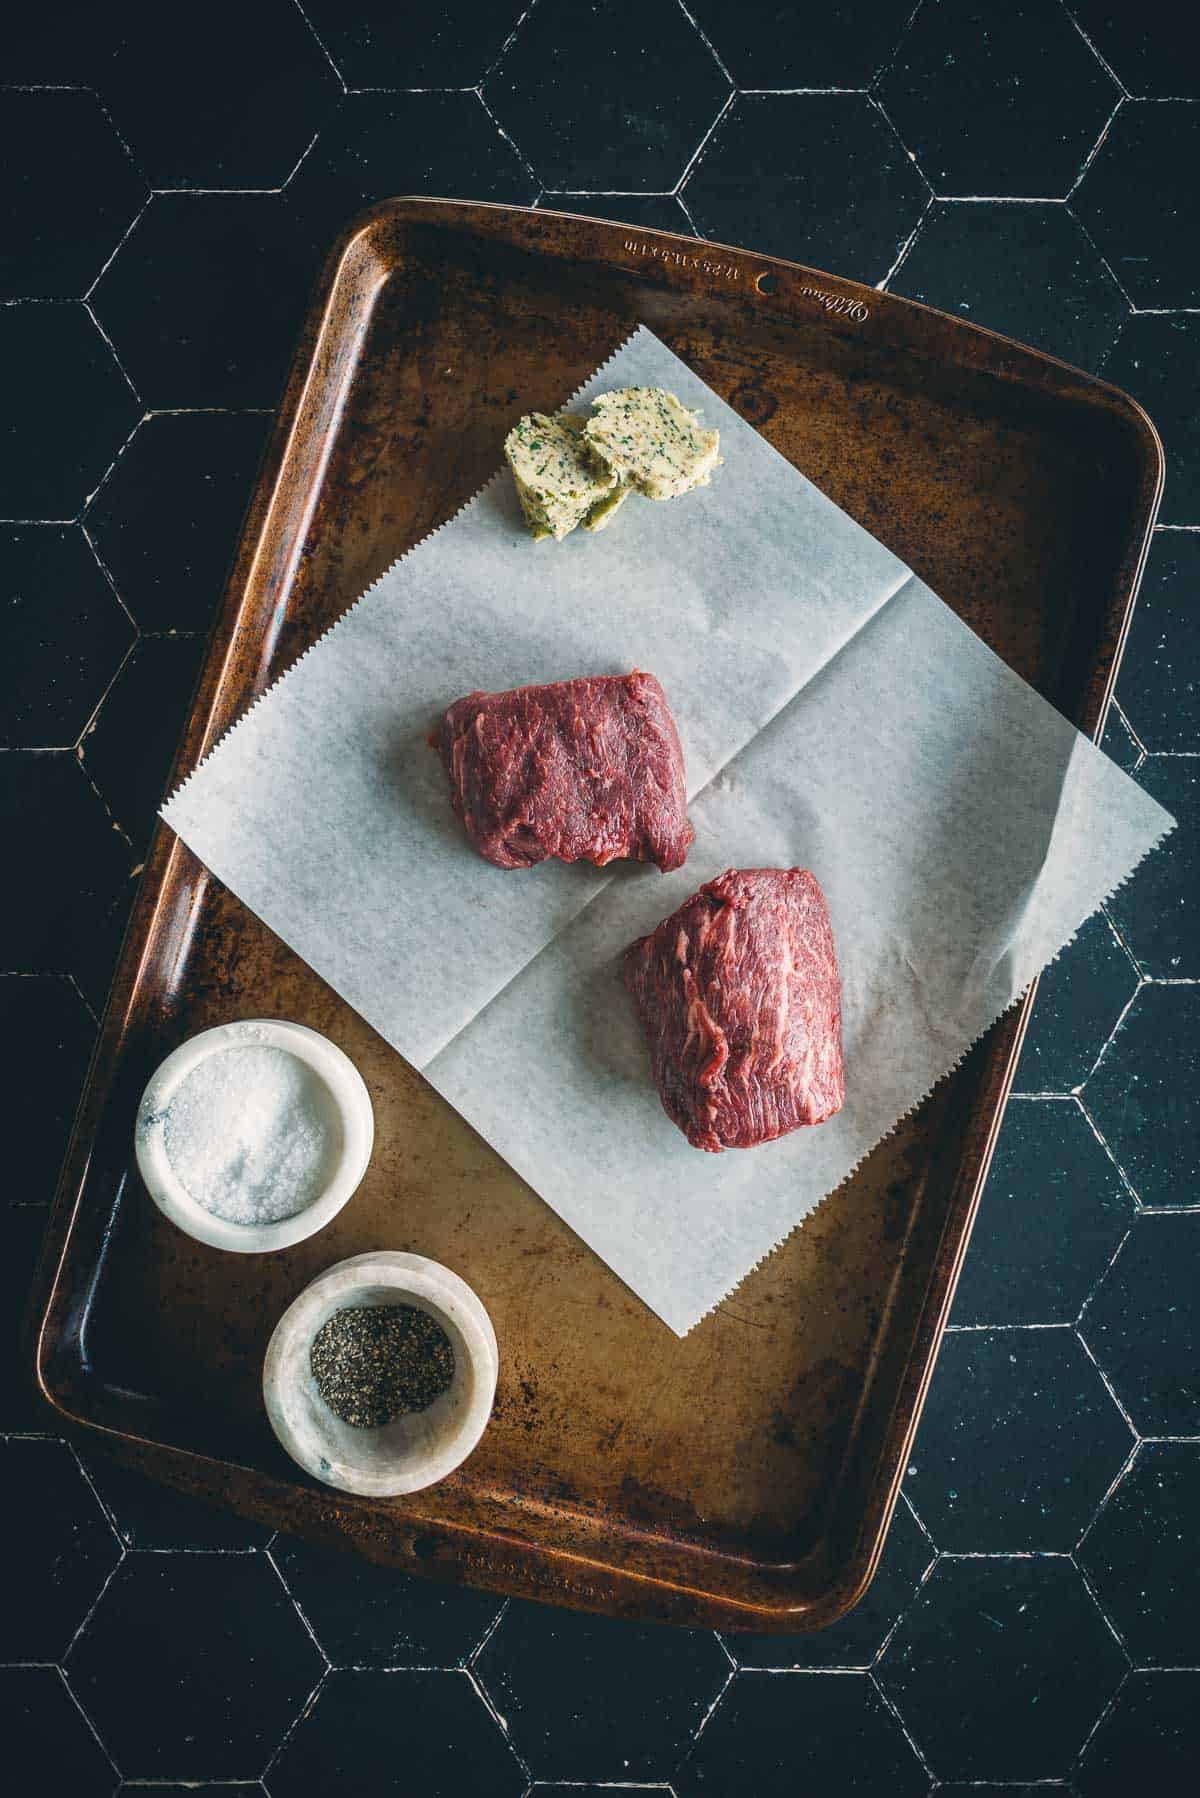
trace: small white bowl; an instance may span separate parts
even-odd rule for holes
[[[267,1414],[278,1440],[297,1464],[320,1481],[344,1491],[375,1496],[410,1494],[434,1484],[458,1467],[475,1448],[490,1418],[498,1375],[498,1348],[491,1319],[474,1291],[450,1269],[424,1257],[397,1251],[375,1251],[344,1260],[319,1277],[288,1307],[271,1337],[264,1362],[263,1389]],[[425,1410],[402,1416],[379,1428],[360,1428],[343,1423],[321,1399],[311,1371],[310,1352],[314,1337],[331,1315],[345,1307],[408,1304],[433,1316],[447,1333],[454,1351],[455,1371],[450,1387]]]
[[[361,1075],[341,1049],[318,1033],[302,1025],[281,1020],[253,1019],[223,1025],[198,1033],[169,1055],[150,1080],[140,1102],[135,1130],[135,1153],[140,1174],[155,1204],[172,1222],[198,1241],[238,1253],[261,1253],[285,1248],[312,1236],[338,1213],[356,1190],[369,1163],[375,1135],[371,1099]],[[341,1139],[327,1184],[317,1198],[293,1215],[272,1223],[246,1224],[222,1218],[196,1202],[172,1169],[166,1148],[166,1114],[175,1092],[200,1062],[213,1053],[253,1046],[280,1048],[305,1064],[322,1082],[334,1102],[341,1124]]]

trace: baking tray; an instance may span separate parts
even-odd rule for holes
[[[882,1547],[1019,1051],[1030,1001],[1004,1018],[854,1177],[685,1340],[678,1342],[423,1080],[160,826],[153,842],[62,1179],[35,1302],[35,1378],[59,1426],[180,1488],[283,1528],[428,1575],[615,1614],[755,1630],[820,1628],[846,1611],[867,1586]],[[390,562],[458,508],[493,472],[504,433],[520,412],[557,405],[642,321],[822,488],[944,596],[997,652],[1089,733],[1102,724],[1160,492],[1163,456],[1153,427],[1129,397],[1046,356],[905,300],[779,260],[608,222],[469,203],[404,198],[378,206],[350,229],[329,260],[304,332],[175,768],[176,779]],[[391,1502],[340,1495],[302,1478],[274,1441],[260,1404],[260,1363],[273,1324],[300,1289],[334,1260],[376,1247],[420,1250],[449,1264],[475,1285],[494,1317],[503,1359],[494,1421],[468,1465],[430,1492]],[[318,1237],[267,1258],[220,1255],[171,1228],[141,1189],[132,1157],[133,1119],[143,1083],[168,1050],[200,1028],[252,1014],[291,1017],[334,1038],[364,1073],[376,1108],[377,1146],[364,1186]]]

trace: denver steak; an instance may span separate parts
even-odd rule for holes
[[[682,866],[694,835],[686,815],[685,769],[678,734],[662,687],[652,675],[636,671],[628,675],[577,679],[496,693],[474,692],[451,704],[442,721],[437,744],[450,780],[452,806],[481,856],[504,869],[528,867],[552,856],[568,862],[583,859],[602,866],[620,857],[655,862],[664,871]]]
[[[802,1126],[821,1123],[839,1110],[844,1098],[840,977],[826,902],[815,876],[801,869],[730,870],[704,886],[650,934],[634,942],[625,952],[624,971],[649,1047],[653,1076],[666,1112],[695,1147],[714,1152],[762,1144]]]

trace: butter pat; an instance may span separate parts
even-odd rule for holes
[[[599,396],[582,433],[598,461],[608,467],[618,481],[654,500],[672,499],[708,482],[719,461],[719,432],[701,427],[698,414],[683,406],[674,394],[659,388],[632,387]]]
[[[596,455],[587,442],[583,419],[566,416],[556,419],[533,412],[520,420],[505,439],[505,454],[515,482],[522,509],[535,537],[560,540],[607,502],[606,518],[620,501],[611,498],[618,486],[618,475]]]

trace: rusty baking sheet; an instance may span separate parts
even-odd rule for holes
[[[158,827],[65,1168],[36,1300],[35,1377],[60,1426],[177,1486],[278,1526],[436,1577],[618,1614],[759,1630],[818,1628],[840,1616],[865,1590],[881,1550],[997,1131],[1029,1006],[1010,1014],[819,1212],[686,1339],[678,1342],[430,1088],[162,827]],[[616,224],[477,204],[397,199],[359,220],[330,259],[300,346],[175,768],[180,778],[262,690],[396,557],[449,515],[492,473],[505,430],[526,409],[554,409],[639,321],[645,323],[810,477],[953,605],[1005,659],[1088,732],[1102,723],[1162,484],[1161,445],[1135,402],[1100,381],[957,319],[790,263]],[[390,1502],[342,1496],[300,1477],[267,1428],[258,1381],[271,1327],[298,1291],[331,1262],[376,1247],[420,1250],[458,1269],[484,1297],[498,1331],[503,1363],[493,1424],[467,1465],[429,1493]],[[364,1072],[376,1107],[377,1147],[362,1189],[318,1237],[271,1257],[222,1256],[175,1231],[147,1199],[133,1166],[133,1118],[143,1084],[164,1054],[197,1029],[252,1014],[293,1018],[332,1036]]]

